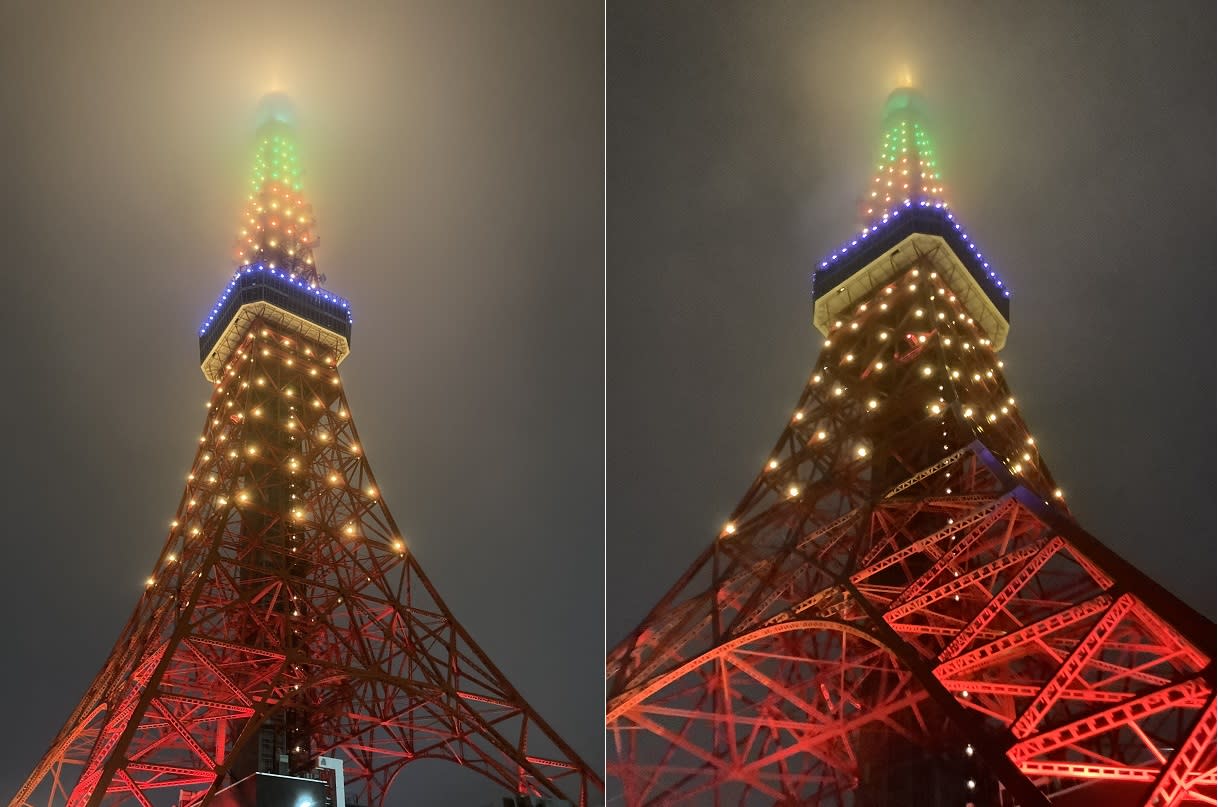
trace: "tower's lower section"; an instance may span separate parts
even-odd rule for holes
[[[196,458],[168,537],[139,604],[100,673],[11,806],[36,807],[196,807],[218,801],[238,807],[343,807],[381,807],[395,781],[417,760],[442,759],[486,778],[489,794],[506,793],[588,805],[602,789],[598,775],[539,717],[459,624],[426,576],[381,498],[336,370],[338,356],[327,339],[314,339],[303,313],[287,325],[281,317],[252,317],[230,345],[217,373]],[[215,326],[231,336],[246,302]],[[319,786],[327,795],[312,805],[284,801],[316,800]]]
[[[1215,628],[1079,527],[1071,517],[1007,386],[991,337],[926,252],[874,287],[827,325],[828,341],[791,417],[728,524],[639,627],[611,653],[608,668],[608,768],[615,796],[627,805],[695,804],[866,805],[918,804],[1123,805],[1213,804],[1216,792]]]

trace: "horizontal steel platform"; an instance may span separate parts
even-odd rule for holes
[[[242,267],[230,283],[199,331],[201,369],[209,381],[215,382],[222,376],[224,366],[254,320],[261,318],[287,328],[335,352],[336,365],[350,352],[352,317],[347,301],[285,273],[257,265]]]

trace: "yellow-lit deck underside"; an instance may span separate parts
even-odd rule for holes
[[[942,237],[914,232],[875,260],[860,269],[816,301],[813,323],[826,336],[833,322],[847,312],[905,273],[919,260],[924,262],[924,271],[935,272],[957,298],[985,336],[991,340],[995,351],[1003,349],[1010,325]]]
[[[258,301],[242,305],[230,320],[206,359],[201,364],[202,373],[209,381],[214,383],[220,380],[234,350],[238,347],[255,320],[262,320],[289,331],[294,332],[326,349],[334,351],[336,365],[342,362],[350,352],[349,343],[346,338],[311,321],[286,311],[268,302]]]

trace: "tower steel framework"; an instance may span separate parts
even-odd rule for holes
[[[608,772],[627,804],[876,804],[1165,805],[1215,802],[1215,626],[1088,534],[1071,516],[1007,385],[998,353],[1007,337],[1009,293],[945,202],[920,96],[903,88],[889,98],[882,157],[862,209],[869,226],[819,265],[814,277],[814,322],[827,338],[806,386],[765,463],[723,529],[640,624],[608,655]],[[944,769],[957,775],[944,786],[929,784]]]
[[[484,775],[509,792],[585,805],[599,800],[599,777],[526,702],[449,611],[396,526],[367,462],[336,367],[349,353],[351,322],[348,303],[322,289],[313,262],[313,217],[301,193],[293,130],[282,99],[273,99],[259,133],[254,179],[238,245],[239,270],[200,330],[201,366],[213,389],[199,446],[172,528],[141,599],[104,666],[10,807],[94,807],[124,803],[189,807],[205,804],[226,784],[257,771],[316,776],[319,757],[340,762],[349,801],[368,807],[380,806],[396,776],[416,759],[445,759]]]

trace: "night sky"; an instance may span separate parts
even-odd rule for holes
[[[1215,138],[1213,10],[1211,4],[1013,3],[809,3],[720,4],[710,16],[704,3],[613,3],[608,17],[607,214],[607,638],[612,646],[631,630],[716,534],[766,458],[809,374],[824,338],[811,326],[810,274],[817,263],[857,229],[857,204],[875,168],[883,103],[907,67],[928,100],[947,198],[1012,291],[1010,338],[1003,353],[1008,380],[1051,470],[1084,527],[1212,620],[1215,614],[1214,460]]]
[[[354,418],[386,501],[424,568],[460,621],[534,707],[588,760],[599,765],[603,741],[603,384],[603,13],[598,3],[283,3],[4,3],[0,13],[0,178],[3,189],[4,315],[0,319],[6,361],[3,570],[0,605],[7,627],[0,669],[0,803],[11,798],[100,667],[132,610],[160,550],[197,446],[210,390],[197,365],[197,327],[232,274],[230,258],[250,170],[258,98],[276,88],[296,101],[305,194],[318,213],[318,267],[354,309],[353,353],[341,369]],[[484,805],[499,793],[492,783],[452,765],[425,761],[406,768],[389,799],[397,805]]]
[[[618,642],[714,536],[764,460],[822,344],[811,323],[810,275],[818,260],[856,230],[857,201],[871,176],[885,97],[908,69],[928,100],[948,200],[1013,291],[1006,377],[1072,509],[1087,529],[1209,618],[1215,617],[1214,459],[1215,135],[1213,8],[1207,3],[820,3],[484,2],[458,3],[6,3],[0,6],[0,236],[4,257],[5,448],[0,609],[8,624],[0,668],[0,800],[17,789],[102,663],[144,588],[193,459],[210,389],[197,368],[197,327],[228,280],[260,95],[278,89],[296,99],[305,194],[318,213],[318,267],[354,307],[353,353],[341,368],[353,415],[385,499],[426,571],[462,624],[538,711],[590,762],[602,758],[604,640]],[[495,786],[452,765],[417,763],[399,778],[390,805],[485,805]]]

